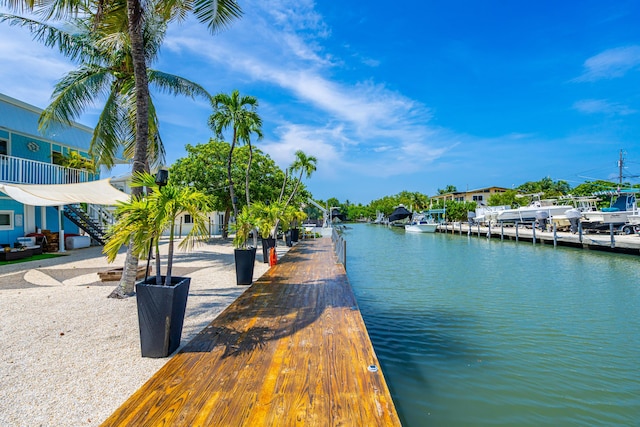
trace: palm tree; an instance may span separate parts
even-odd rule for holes
[[[145,257],[149,252],[151,242],[155,242],[156,258],[156,281],[157,285],[162,285],[160,269],[159,238],[165,230],[169,230],[169,238],[166,276],[164,285],[171,284],[174,249],[175,231],[175,224],[179,215],[187,213],[192,217],[194,226],[181,242],[178,248],[191,249],[193,245],[206,239],[208,235],[207,227],[208,219],[206,213],[210,211],[210,200],[208,196],[201,192],[189,187],[178,187],[171,184],[161,187],[156,184],[154,176],[147,173],[141,173],[135,175],[132,181],[132,187],[141,188],[147,187],[153,191],[147,196],[141,197],[133,197],[130,201],[120,204],[116,211],[118,222],[109,230],[107,243],[103,250],[110,263],[114,260],[122,246],[134,242],[130,245],[135,256],[139,258]]]
[[[220,93],[214,96],[212,102],[214,111],[209,120],[209,125],[219,138],[223,138],[223,131],[228,128],[232,128],[232,139],[227,164],[227,170],[229,185],[229,191],[234,213],[234,217],[238,215],[237,201],[234,191],[234,185],[231,172],[232,158],[234,149],[238,141],[249,142],[251,133],[257,133],[260,138],[262,136],[261,127],[262,122],[260,117],[256,112],[258,104],[257,98],[250,96],[241,96],[238,90],[234,90],[230,96],[224,93]]]
[[[291,164],[290,169],[292,172],[299,171],[300,173],[295,183],[294,188],[287,201],[286,206],[290,203],[294,196],[297,192],[300,184],[301,184],[303,175],[308,179],[316,169],[317,158],[313,156],[307,156],[302,150],[297,150],[295,153],[295,161]]]
[[[180,2],[161,0],[143,3],[139,0],[126,0],[127,26],[131,47],[131,55],[134,74],[135,100],[136,107],[132,173],[148,171],[147,149],[149,130],[149,90],[143,31],[145,19],[157,14],[166,22],[175,19],[184,19],[188,13],[193,11],[199,21],[206,24],[212,33],[226,27],[235,19],[241,17],[241,9],[235,0],[187,0]],[[109,17],[104,8],[107,4],[102,1],[84,0],[73,2],[61,0],[0,0],[0,5],[19,11],[34,11],[42,13],[46,19],[52,18],[61,19],[71,16],[76,16],[80,11],[80,5],[93,5],[98,17]],[[128,255],[119,287],[131,291],[112,293],[113,297],[122,297],[132,294],[137,268],[137,260]],[[121,0],[115,0],[113,9],[121,10]],[[134,188],[133,195],[142,195],[142,188]]]

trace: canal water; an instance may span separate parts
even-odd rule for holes
[[[492,239],[442,234],[410,234],[401,229],[359,223],[344,231],[347,242],[347,272],[404,427],[444,426],[640,426],[640,257]]]

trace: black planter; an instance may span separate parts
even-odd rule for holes
[[[189,288],[191,279],[187,277],[172,277],[170,286],[155,285],[157,279],[153,276],[141,282],[136,285],[136,294],[140,333],[142,356],[154,358],[166,357],[172,353],[179,347],[184,319]],[[162,276],[163,283],[166,277]]]
[[[291,241],[294,242],[298,242],[299,240],[299,230],[298,228],[295,228],[291,229]]]
[[[237,285],[248,285],[252,284],[256,253],[256,248],[251,248],[247,249],[235,249],[234,252],[236,272],[237,281]]]
[[[287,232],[286,234],[285,232],[285,240],[286,246],[290,247],[294,246],[292,244],[292,237],[291,232]]]
[[[270,238],[262,238],[263,260],[264,264],[269,262],[269,252],[270,248],[274,248],[276,245],[276,241],[274,238],[268,237]]]

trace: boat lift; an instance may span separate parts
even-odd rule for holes
[[[331,228],[330,211],[316,202],[311,198],[308,198],[308,201],[323,212],[323,228]]]

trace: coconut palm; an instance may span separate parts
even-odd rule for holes
[[[95,16],[74,20],[72,30],[61,30],[47,23],[12,15],[0,14],[0,21],[7,20],[11,25],[28,26],[36,40],[48,46],[58,46],[61,51],[80,64],[78,69],[70,72],[55,85],[52,103],[42,112],[39,122],[42,131],[58,123],[69,125],[91,105],[96,103],[106,93],[106,100],[92,137],[90,151],[99,163],[111,168],[121,148],[125,158],[132,158],[134,150],[135,104],[135,91],[133,71],[131,64],[131,51],[126,31],[103,35],[93,30]],[[181,77],[149,69],[148,74],[151,85],[163,92],[188,96],[198,95],[209,99],[210,95],[199,85]],[[164,161],[164,150],[159,134],[159,123],[154,104],[150,98],[149,105],[150,140],[148,146],[148,161],[153,167]],[[156,19],[145,20],[145,38],[149,58],[153,59],[157,54],[166,30],[166,24]]]
[[[132,251],[137,258],[144,258],[149,252],[151,243],[155,242],[156,260],[156,284],[162,285],[159,248],[158,240],[164,231],[169,230],[169,238],[166,275],[164,285],[170,285],[171,281],[174,251],[175,225],[178,216],[187,212],[193,220],[193,227],[181,242],[179,248],[187,250],[191,249],[193,245],[206,239],[208,235],[207,230],[208,219],[207,214],[211,209],[209,197],[203,193],[189,187],[178,187],[171,184],[161,187],[156,184],[154,176],[147,173],[141,173],[135,175],[132,181],[132,187],[142,188],[146,187],[152,190],[149,195],[141,197],[133,197],[130,201],[120,204],[116,210],[117,223],[107,233],[107,242],[103,250],[110,263],[114,260],[122,246],[131,243]]]
[[[175,19],[183,19],[192,11],[199,21],[206,24],[212,33],[226,27],[235,19],[241,17],[241,9],[235,0],[187,0],[179,2],[168,0],[159,0],[155,2],[142,2],[138,0],[126,0],[127,27],[131,49],[131,55],[134,78],[136,112],[135,121],[132,173],[147,171],[149,166],[147,145],[149,138],[149,83],[147,71],[147,60],[145,56],[144,31],[144,21],[155,14],[160,16],[166,22]],[[13,10],[39,12],[47,19],[51,18],[60,19],[78,15],[81,11],[79,5],[93,5],[99,22],[105,17],[109,17],[109,12],[104,10],[105,6],[114,4],[113,10],[121,10],[122,0],[107,3],[100,1],[96,3],[92,0],[82,0],[73,2],[61,0],[0,0],[0,5],[9,7]],[[111,293],[115,298],[133,294],[133,288],[137,267],[137,259],[128,255],[119,289]],[[142,188],[134,188],[133,195],[142,195]]]
[[[232,130],[232,139],[227,164],[227,172],[229,184],[229,190],[235,217],[238,215],[237,203],[234,191],[234,185],[231,172],[232,158],[234,149],[238,141],[243,142],[250,141],[250,135],[255,132],[261,138],[261,119],[257,112],[258,100],[252,96],[241,96],[238,90],[234,90],[230,96],[224,93],[220,93],[214,96],[212,102],[214,111],[209,120],[209,125],[219,138],[223,139],[223,131],[229,128]]]
[[[303,175],[308,179],[316,169],[317,158],[313,156],[307,156],[302,150],[297,150],[295,153],[295,161],[291,164],[290,169],[293,173],[299,171],[300,173],[295,183],[294,188],[286,203],[287,206],[290,203],[294,196],[297,192],[300,184],[301,184]]]

